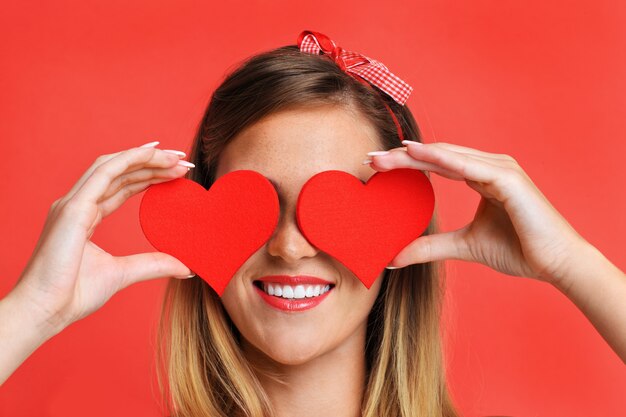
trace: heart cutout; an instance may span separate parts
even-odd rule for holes
[[[403,248],[423,234],[430,222],[434,209],[434,192],[428,177],[417,169],[401,168],[373,174],[365,184],[358,178],[346,172],[336,170],[324,171],[312,176],[303,186],[297,201],[297,220],[300,230],[311,244],[339,260],[361,280],[368,290],[381,272]]]
[[[246,260],[268,240],[277,225],[280,209],[276,190],[269,180],[259,173],[251,170],[238,170],[222,175],[207,191],[200,183],[184,178],[180,178],[150,186],[145,192],[140,203],[140,222],[144,235],[157,250],[174,256],[203,279],[221,296],[231,278]]]

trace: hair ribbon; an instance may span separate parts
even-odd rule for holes
[[[411,86],[395,75],[382,63],[359,53],[343,49],[327,36],[318,32],[305,30],[298,37],[297,41],[300,51],[315,55],[323,54],[330,56],[341,69],[359,81],[369,86],[373,85],[391,97],[400,105],[404,105],[413,90]],[[383,100],[383,103],[389,112],[397,128],[400,141],[404,140],[402,130],[396,116],[388,105]]]

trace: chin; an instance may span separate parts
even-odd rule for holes
[[[293,338],[286,337],[274,340],[261,346],[256,345],[256,349],[260,349],[266,357],[279,364],[294,366],[306,364],[322,354],[323,354],[321,346],[314,345],[313,340],[294,341]]]
[[[293,325],[281,326],[277,323],[266,323],[267,327],[260,329],[252,335],[242,334],[249,344],[275,362],[285,365],[300,365],[306,363],[323,354],[325,340],[319,336],[323,334],[333,333],[320,329],[318,325],[314,327],[308,326],[301,326],[295,329]]]

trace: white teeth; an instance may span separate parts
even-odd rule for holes
[[[292,287],[290,286],[285,285],[284,287],[283,285],[283,298],[285,298],[289,299],[294,298],[294,292]]]
[[[297,299],[310,298],[322,295],[330,290],[330,285],[322,286],[324,285],[298,285],[294,286],[286,285],[281,285],[277,283],[263,283],[263,289],[267,294],[288,299]]]
[[[314,292],[314,287],[312,286],[307,286],[305,294],[306,297],[309,298],[313,296]]]
[[[305,296],[305,290],[303,285],[298,285],[295,287],[294,294],[294,298],[299,299],[304,298]]]

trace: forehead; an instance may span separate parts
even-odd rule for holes
[[[271,114],[243,130],[229,143],[221,154],[216,173],[217,178],[226,173],[241,169],[249,169],[257,171],[284,188],[298,189],[309,178],[316,173],[327,170],[339,170],[348,172],[364,181],[376,172],[368,165],[363,165],[362,161],[367,158],[366,152],[380,149],[380,142],[374,129],[370,122],[358,113],[342,106],[325,105],[308,108],[291,109]]]

